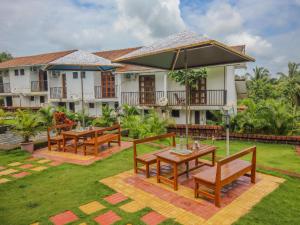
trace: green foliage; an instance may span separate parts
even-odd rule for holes
[[[134,106],[129,106],[131,105],[124,104],[122,107],[122,112],[121,116],[126,117],[133,115],[138,115],[140,114],[138,109]]]
[[[38,134],[39,132],[43,130],[44,121],[43,120],[40,115],[28,110],[17,110],[16,114],[15,112],[15,117],[12,124],[13,125],[12,130],[23,137],[25,142],[28,142],[30,138]]]
[[[252,75],[248,73],[246,74],[252,81],[261,80],[269,80],[270,78],[270,74],[269,70],[263,67],[259,67],[255,66],[257,67],[253,68],[253,75]]]
[[[64,112],[67,118],[73,121],[79,122],[78,121],[82,122],[83,121],[83,117],[84,117],[86,126],[90,125],[92,122],[92,118],[88,116],[87,115],[80,112],[77,112],[77,113],[67,110],[66,107],[57,107],[55,111],[62,112]]]
[[[207,72],[206,68],[200,68],[198,69],[189,69],[187,70],[188,84],[190,87],[194,87],[199,79],[204,78],[207,76]],[[178,70],[176,71],[170,71],[168,74],[168,76],[181,85],[185,85],[186,70]]]
[[[102,107],[102,116],[93,120],[92,122],[93,126],[106,127],[111,126],[117,122],[117,116],[114,109],[111,108],[107,105]]]
[[[165,119],[158,115],[158,113],[153,110],[151,110],[149,114],[145,115],[144,117],[140,115],[130,115],[122,117],[122,127],[129,130],[129,137],[134,138],[142,138],[150,136],[153,136],[165,133],[166,132],[166,128],[170,122],[166,119]]]
[[[286,134],[292,134],[297,128],[297,121],[299,117],[298,113],[292,107],[281,100],[267,99],[269,100],[262,100],[256,103],[251,99],[245,99],[242,104],[248,108],[242,112],[238,113],[237,116],[232,119],[232,126],[234,130],[239,132],[246,133],[260,133],[281,135]]]
[[[52,125],[54,121],[53,120],[53,114],[55,110],[53,106],[47,106],[42,108],[38,111],[42,119],[45,126],[50,126]]]
[[[11,54],[8,52],[1,52],[0,55],[0,63],[11,59],[13,58]]]

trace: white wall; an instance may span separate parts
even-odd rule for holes
[[[30,78],[31,74],[30,67],[22,67],[18,68],[13,68],[9,69],[9,75],[11,92],[14,93],[30,93],[31,91],[31,80]],[[15,76],[14,70],[17,69],[19,70],[19,75],[17,76]],[[24,75],[20,75],[20,69],[24,69],[25,74]]]
[[[226,69],[226,79],[225,83],[227,92],[227,106],[233,106],[235,114],[237,111],[237,96],[235,82],[235,70],[233,66],[227,66]]]

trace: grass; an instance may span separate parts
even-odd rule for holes
[[[30,224],[38,220],[43,224],[50,224],[48,218],[67,209],[71,210],[81,218],[80,222],[86,221],[89,224],[95,224],[93,218],[100,213],[93,214],[87,217],[78,209],[78,206],[96,200],[100,202],[108,208],[113,210],[123,218],[118,224],[144,224],[138,219],[144,214],[151,209],[147,208],[136,213],[125,213],[117,208],[119,206],[109,206],[102,198],[115,192],[98,181],[104,178],[111,176],[132,168],[133,164],[132,159],[132,149],[128,149],[104,160],[95,163],[89,166],[81,166],[66,164],[50,168],[44,171],[33,174],[27,177],[0,185],[0,225],[15,225]],[[299,224],[300,206],[300,180],[292,178],[284,177],[288,180],[276,190],[265,198],[253,208],[250,212],[235,223],[239,225],[256,224]],[[290,160],[292,165],[288,165],[288,161],[293,154],[293,147],[288,145],[279,145],[263,144],[257,143],[258,151],[258,162],[262,164],[274,167],[278,165],[284,169],[292,169],[296,171],[300,171],[295,164],[300,161]],[[27,158],[28,154],[19,150],[15,150],[8,152],[0,152],[0,165],[5,165],[12,162],[21,161]],[[232,153],[245,147],[253,145],[253,143],[235,141],[231,143]],[[139,152],[149,152],[157,148],[153,146],[142,145],[139,149]],[[224,155],[224,142],[219,141],[215,143],[219,148],[217,155]],[[168,220],[163,224],[175,224],[172,220]],[[271,159],[267,158],[268,152]],[[280,156],[274,156],[278,153]],[[275,175],[281,175],[276,172]],[[276,162],[277,159],[280,163]]]
[[[293,172],[300,173],[300,156],[297,155],[295,151],[295,146],[291,145],[283,144],[272,144],[255,142],[239,141],[230,141],[230,154],[234,153],[251,146],[256,145],[257,149],[257,164],[259,165],[276,168]],[[218,156],[226,156],[226,148],[225,141],[215,141],[213,145],[218,146],[217,153]],[[200,143],[212,144],[211,141],[205,140]],[[246,157],[245,159],[250,159],[250,157]]]

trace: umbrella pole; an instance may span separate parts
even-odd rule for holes
[[[187,62],[187,51],[185,48],[184,53],[184,58],[185,74],[185,90],[186,94],[185,98],[186,96],[185,106],[186,122],[186,147],[188,147],[188,125],[189,121],[188,108],[189,95],[188,90],[188,79]]]
[[[83,79],[82,75],[83,71],[82,72],[82,68],[81,66],[80,72],[81,88],[81,95],[82,111],[83,117],[82,122],[82,126],[85,127],[85,116],[84,103],[84,99],[83,84]]]

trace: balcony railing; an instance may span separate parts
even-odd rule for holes
[[[109,98],[117,98],[117,85],[113,85],[115,86],[95,86],[95,97],[96,99]]]
[[[48,91],[48,84],[47,80],[42,80],[44,81],[32,81],[31,84],[31,91],[34,92],[43,92]]]
[[[190,99],[189,104],[192,106],[224,106],[226,103],[226,90],[205,90],[201,91],[190,91]],[[159,100],[163,97],[165,97],[163,91],[157,91],[153,92],[121,92],[121,100],[122,104],[126,104],[138,106],[138,105],[145,106],[158,106]],[[185,105],[186,100],[185,91],[167,91],[168,106],[181,106]]]
[[[3,83],[1,84],[0,85],[0,93],[10,93],[11,92],[10,87],[10,83]]]
[[[50,98],[52,99],[56,99],[67,98],[67,95],[65,91],[64,92],[62,87],[51,87],[50,90]]]

